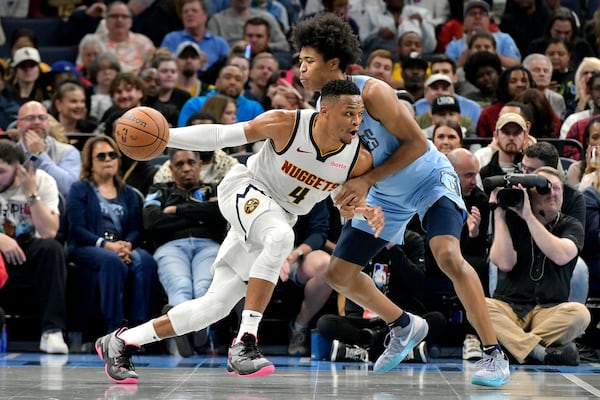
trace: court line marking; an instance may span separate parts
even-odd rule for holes
[[[589,384],[583,380],[579,378],[573,374],[562,374],[564,377],[576,385],[587,391],[596,397],[600,398],[600,390]]]

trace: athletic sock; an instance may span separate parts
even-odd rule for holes
[[[136,327],[124,331],[118,336],[128,344],[132,344],[140,346],[150,343],[156,342],[162,340],[158,336],[154,328],[152,319]]]
[[[498,350],[498,351],[502,352],[501,346],[498,344],[493,344],[495,345],[490,345],[482,346],[482,349],[485,354],[490,355],[492,354],[494,350]]]
[[[533,348],[533,349],[529,355],[536,360],[542,362],[544,362],[546,354],[546,348],[538,344]]]
[[[410,324],[411,320],[407,312],[402,312],[402,313],[398,319],[389,324],[390,328],[399,327],[404,328],[408,326]]]
[[[257,337],[258,327],[263,315],[258,312],[250,310],[243,310],[242,315],[241,324],[239,330],[238,335],[234,343],[239,342],[244,334],[247,333],[251,334]]]

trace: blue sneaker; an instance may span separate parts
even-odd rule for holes
[[[396,327],[391,329],[386,338],[386,348],[374,364],[373,373],[381,373],[388,372],[399,364],[408,354],[412,349],[416,346],[426,337],[429,328],[426,320],[413,314],[407,313],[411,320],[409,334],[403,337],[398,332],[404,328]]]
[[[510,375],[509,361],[505,354],[499,350],[494,350],[491,355],[483,353],[483,359],[477,362],[474,366],[480,369],[473,375],[471,382],[472,384],[484,386],[498,387],[503,385],[509,381]]]

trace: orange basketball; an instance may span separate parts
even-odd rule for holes
[[[142,106],[133,108],[128,111],[118,119],[115,125],[115,131],[114,135],[117,143],[121,151],[126,155],[134,160],[143,161],[150,160],[158,156],[163,153],[167,145],[169,138],[169,126],[167,121],[159,111],[149,107]]]

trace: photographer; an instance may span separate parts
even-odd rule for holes
[[[524,363],[530,358],[546,364],[559,365],[579,365],[579,355],[573,340],[583,333],[590,321],[590,313],[583,304],[568,301],[570,281],[577,258],[583,244],[583,227],[579,221],[560,212],[563,200],[563,181],[558,171],[551,167],[541,167],[534,173],[546,178],[550,185],[543,186],[539,180],[526,179],[511,188],[495,188],[490,195],[490,208],[494,210],[494,237],[490,252],[490,260],[499,267],[498,285],[492,299],[486,297],[486,303],[500,343],[512,354],[519,363]],[[522,202],[516,195],[518,190],[522,195]]]

